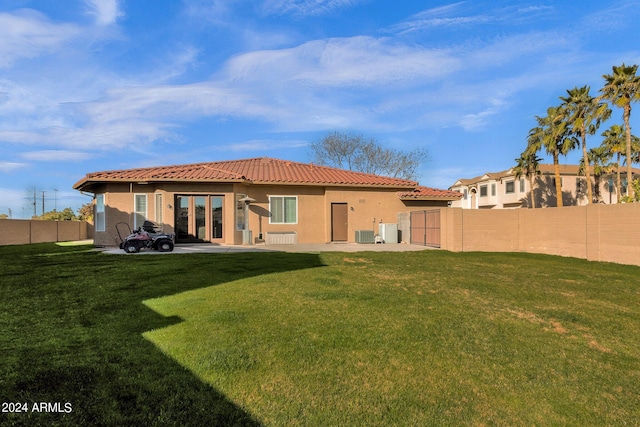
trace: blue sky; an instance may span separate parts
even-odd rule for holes
[[[386,147],[407,150],[424,146],[431,154],[420,170],[420,183],[445,189],[457,179],[510,168],[523,149],[536,115],[545,115],[547,107],[557,105],[567,89],[589,84],[595,96],[613,65],[640,63],[640,2],[628,0],[594,1],[501,0],[447,1],[328,0],[40,0],[4,0],[0,5],[0,214],[12,210],[13,218],[31,217],[33,190],[37,190],[39,215],[44,191],[46,209],[76,207],[91,200],[70,187],[88,172],[115,169],[265,156],[310,162],[308,144],[335,130],[371,136]],[[601,130],[622,122],[620,110],[616,109]],[[632,112],[632,129],[638,129],[640,110]],[[589,146],[599,146],[599,135],[588,139]],[[577,152],[563,161],[577,162]]]

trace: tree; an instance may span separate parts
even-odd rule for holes
[[[576,87],[567,91],[568,96],[559,98],[563,101],[563,106],[567,113],[566,119],[570,127],[573,134],[580,139],[581,143],[583,157],[582,162],[587,185],[588,204],[593,202],[593,194],[591,178],[591,171],[586,141],[586,136],[595,134],[601,123],[610,117],[611,111],[606,103],[600,101],[589,94],[590,89],[588,85],[580,88]]]
[[[624,127],[616,124],[611,126],[610,128],[602,133],[603,139],[601,146],[612,156],[616,155],[616,162],[614,166],[616,173],[616,182],[617,202],[620,203],[621,191],[621,157],[626,155],[626,141],[625,137],[626,133]],[[636,161],[637,158],[640,152],[640,138],[634,135],[631,135],[631,147],[632,161]],[[628,163],[630,161],[624,160]]]
[[[536,176],[540,175],[539,163],[542,159],[537,156],[535,152],[528,152],[526,149],[519,158],[515,159],[516,163],[514,170],[517,178],[524,176],[529,179],[530,187],[530,207],[535,208],[535,199],[534,192]]]
[[[312,161],[318,164],[367,173],[382,175],[391,177],[415,180],[417,170],[421,163],[429,158],[426,149],[418,148],[408,153],[397,150],[384,148],[375,139],[366,139],[362,136],[337,132],[332,132],[319,141],[311,144]]]
[[[578,142],[572,135],[566,118],[568,114],[562,106],[550,107],[547,110],[547,116],[543,117],[536,116],[537,126],[531,129],[528,136],[528,148],[524,151],[528,154],[537,152],[542,149],[553,156],[557,203],[558,208],[563,206],[561,179],[559,167],[559,154],[565,155],[576,146]]]
[[[620,67],[612,66],[612,75],[603,75],[605,82],[604,88],[600,88],[601,98],[609,100],[618,107],[623,108],[623,118],[626,141],[627,175],[627,196],[633,197],[633,188],[631,184],[633,182],[632,169],[632,144],[630,120],[631,108],[631,103],[636,102],[640,100],[640,76],[636,76],[638,65],[627,66],[623,63]]]
[[[78,218],[69,206],[61,211],[57,211],[55,210],[47,212],[42,215],[38,216],[33,216],[32,219],[42,220],[57,221],[77,220]]]
[[[94,210],[94,206],[93,202],[89,202],[83,205],[82,205],[78,212],[78,219],[86,221],[92,224],[93,220]]]
[[[601,198],[599,193],[600,181],[600,177],[604,174],[610,173],[614,167],[610,162],[612,154],[605,146],[602,145],[598,147],[590,149],[588,153],[588,160],[591,165],[593,165],[593,174],[596,188],[595,192],[594,201],[600,202]],[[580,161],[579,173],[584,174],[585,170],[585,163],[583,158]]]

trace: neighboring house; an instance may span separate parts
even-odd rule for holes
[[[451,206],[469,209],[492,209],[529,207],[530,203],[529,194],[531,190],[528,178],[524,176],[517,178],[513,168],[501,172],[489,173],[470,179],[459,179],[449,189],[463,194],[462,199],[452,202]],[[560,171],[564,206],[587,205],[587,198],[586,177],[579,174],[579,165],[560,165]],[[554,164],[539,164],[540,175],[536,176],[534,192],[536,207],[557,207]],[[594,198],[601,203],[617,203],[617,197],[615,185],[616,178],[615,174],[606,174],[597,178],[592,176]],[[626,192],[626,179],[623,173],[622,182],[623,182],[622,195]]]
[[[449,203],[462,197],[458,192],[421,187],[414,181],[385,177],[321,166],[268,158],[255,158],[242,160],[97,172],[90,173],[74,185],[74,189],[95,194],[94,241],[97,246],[116,245],[116,223],[125,222],[132,228],[140,227],[146,218],[159,224],[166,233],[175,233],[177,242],[209,242],[227,244],[236,244],[260,242],[273,243],[304,243],[353,242],[357,230],[377,230],[378,223],[396,223],[397,213],[432,207],[446,207]]]

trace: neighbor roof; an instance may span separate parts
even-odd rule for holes
[[[354,186],[400,188],[415,188],[418,184],[413,181],[345,170],[329,167],[264,157],[239,160],[201,163],[192,164],[105,171],[89,173],[74,185],[74,189],[90,191],[92,186],[99,183],[116,182],[236,182],[244,182],[258,184],[323,185]]]
[[[432,200],[436,199],[449,200],[457,200],[463,197],[462,193],[456,191],[446,190],[442,190],[428,187],[418,186],[414,190],[405,192],[399,192],[397,193],[401,200]]]
[[[491,180],[500,180],[504,178],[515,177],[514,167],[506,170],[498,172],[489,172],[473,178],[457,180],[450,188],[458,186],[469,186],[481,182]],[[560,175],[564,175],[577,176],[579,173],[579,165],[559,164]],[[539,170],[542,175],[554,175],[554,164],[539,164]]]

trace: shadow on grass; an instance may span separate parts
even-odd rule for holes
[[[259,253],[174,255],[170,257],[112,256],[50,244],[0,248],[0,269],[4,272],[0,279],[0,317],[3,327],[0,333],[0,401],[21,404],[22,413],[0,413],[0,424],[7,425],[236,425],[259,426],[260,421],[161,352],[142,336],[143,332],[177,323],[181,319],[162,317],[141,303],[145,300],[259,275],[324,266],[317,254]]]

